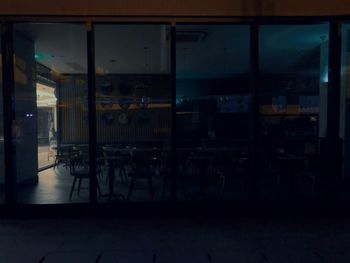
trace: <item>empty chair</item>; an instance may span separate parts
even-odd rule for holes
[[[131,170],[129,174],[131,178],[127,198],[127,200],[129,200],[133,192],[136,181],[142,180],[147,180],[149,193],[152,200],[153,200],[154,196],[153,178],[153,171],[151,167],[150,160],[147,159],[147,154],[138,153],[134,153],[131,164]]]
[[[69,199],[71,202],[74,190],[77,190],[77,194],[79,195],[80,194],[81,186],[83,180],[89,180],[90,178],[89,168],[89,164],[88,160],[83,158],[83,156],[79,154],[76,154],[71,156],[69,163],[70,173],[74,178],[72,184]],[[98,182],[97,183],[97,189],[100,195],[100,188]],[[98,168],[96,172],[97,176],[100,172],[100,169]],[[76,189],[76,185],[77,181],[78,183],[77,189]]]
[[[67,168],[69,165],[70,157],[72,153],[72,147],[68,145],[64,146],[57,147],[55,159],[54,164],[54,170],[59,164],[63,164]]]

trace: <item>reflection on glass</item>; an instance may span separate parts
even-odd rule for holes
[[[170,74],[170,42],[169,27],[165,25],[95,25],[96,92],[97,151],[100,196],[99,202],[118,200],[139,201],[165,200],[169,198],[167,186],[170,181],[169,157],[171,126],[171,97]]]
[[[322,181],[320,145],[322,138],[326,137],[327,109],[328,59],[328,23],[318,25],[289,25],[261,26],[259,35],[260,55],[259,59],[260,67],[259,108],[259,137],[260,196],[264,198],[272,198],[276,199],[285,198],[307,197],[322,193],[321,181]]]
[[[37,24],[20,23],[14,25],[15,102],[14,145],[16,153],[16,165],[17,185],[19,201],[25,203],[52,203],[85,202],[89,201],[88,181],[88,130],[85,120],[87,113],[87,80],[86,49],[86,33],[84,25],[74,24],[53,24],[49,23]]]
[[[249,43],[250,27],[245,25],[178,25],[176,35],[176,93],[177,171],[178,190],[177,195],[180,200],[207,200],[224,199],[229,200],[247,198],[249,183],[248,157],[250,134],[249,130],[251,101],[249,93],[250,89],[250,64]]]

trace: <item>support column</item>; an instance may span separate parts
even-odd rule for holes
[[[328,75],[328,86],[325,92],[320,92],[321,100],[322,102],[322,96],[327,96],[326,115],[320,115],[320,118],[326,118],[326,130],[326,134],[322,134],[320,142],[321,142],[320,148],[322,157],[322,163],[326,166],[324,170],[324,176],[327,180],[329,193],[331,196],[327,197],[327,199],[335,197],[339,191],[339,181],[341,177],[341,145],[339,135],[340,95],[340,69],[341,47],[340,24],[336,21],[330,21],[329,48],[328,62],[329,66]],[[327,80],[326,77],[323,81]],[[322,51],[321,56],[322,58]]]

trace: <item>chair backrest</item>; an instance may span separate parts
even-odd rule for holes
[[[88,159],[82,152],[78,151],[73,151],[69,158],[69,167],[70,173],[72,176],[76,175],[77,171],[81,171],[83,170],[85,171],[89,169],[89,164]]]

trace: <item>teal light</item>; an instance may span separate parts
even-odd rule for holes
[[[43,58],[43,56],[41,54],[37,53],[36,52],[34,56],[35,60],[39,60]]]
[[[322,77],[322,80],[324,83],[328,83],[328,67],[327,69],[324,73]]]

